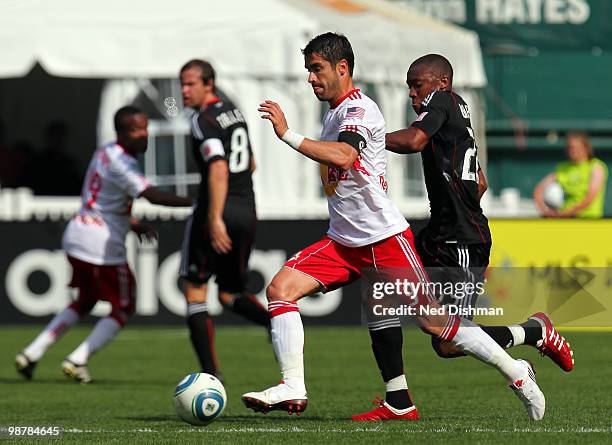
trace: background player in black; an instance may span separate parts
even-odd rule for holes
[[[413,108],[418,116],[409,128],[387,134],[386,141],[388,150],[398,153],[421,153],[426,186],[431,210],[431,217],[427,226],[417,237],[415,244],[422,261],[427,268],[433,282],[476,283],[484,281],[484,273],[488,265],[491,245],[491,237],[487,220],[480,206],[480,200],[488,185],[478,163],[474,132],[471,126],[469,108],[463,99],[452,90],[453,69],[449,61],[441,55],[429,54],[414,61],[408,70],[407,79]],[[522,324],[510,326],[481,326],[503,349],[520,344],[532,345],[551,358],[565,369],[573,360],[568,349],[544,347],[548,316],[539,312]],[[450,343],[432,338],[433,347],[439,355],[446,358],[465,355]],[[477,293],[463,298],[445,302],[468,308],[475,305]]]
[[[255,166],[246,123],[242,114],[229,100],[222,100],[217,94],[215,86],[215,72],[210,63],[197,59],[188,62],[181,68],[180,77],[184,105],[196,109],[192,122],[193,154],[200,170],[201,178],[197,205],[187,225],[183,243],[180,273],[188,306],[188,324],[193,345],[199,359],[203,372],[219,376],[218,366],[214,351],[214,335],[211,321],[208,314],[206,301],[208,280],[215,274],[219,290],[219,301],[226,308],[248,319],[269,329],[270,323],[268,312],[257,301],[254,296],[245,293],[248,261],[255,233],[256,215],[252,176]]]

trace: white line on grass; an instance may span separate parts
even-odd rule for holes
[[[238,428],[220,428],[214,429],[196,428],[173,430],[157,430],[149,428],[120,430],[92,429],[85,429],[71,428],[62,430],[65,433],[88,434],[148,433],[202,433],[215,434],[220,433],[224,434],[241,433],[360,433],[369,432],[388,433],[392,434],[397,432],[418,433],[528,433],[612,433],[612,427],[590,428],[585,427],[575,428],[541,428],[537,427],[529,428],[500,429],[488,428],[466,428],[462,429],[444,428],[421,429],[417,430],[408,429],[404,430],[386,430],[379,427],[365,428],[361,427],[349,428],[315,428],[311,429],[296,427],[287,428],[277,427],[272,428],[254,427],[242,427]]]

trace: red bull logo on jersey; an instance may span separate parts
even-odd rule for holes
[[[353,169],[367,176],[371,176],[369,172],[366,169],[361,163],[362,158],[360,154],[356,159],[353,164]]]

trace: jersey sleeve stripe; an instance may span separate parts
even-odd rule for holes
[[[339,131],[339,132],[346,131],[350,131],[355,132],[360,134],[366,138],[372,138],[372,132],[366,127],[362,125],[356,124],[345,124],[340,126]]]
[[[422,101],[422,105],[424,106],[428,106],[430,102],[433,98],[436,92],[437,91],[433,91]]]
[[[194,137],[198,139],[204,139],[204,136],[199,127],[198,119],[200,114],[201,113],[195,113],[192,117],[192,132]]]

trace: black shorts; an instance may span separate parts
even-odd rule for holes
[[[228,234],[232,241],[232,250],[226,254],[219,254],[213,249],[209,235],[206,206],[198,206],[187,222],[181,252],[181,260],[179,272],[180,277],[190,282],[197,284],[207,283],[210,278],[214,275],[220,291],[235,293],[244,292],[246,286],[248,273],[248,263],[255,234],[256,222],[255,207],[235,202],[228,202],[225,207],[223,217]]]
[[[478,296],[482,294],[484,288],[485,274],[489,261],[491,243],[471,244],[464,244],[456,242],[442,242],[433,240],[428,233],[428,229],[424,228],[415,239],[415,246],[431,282],[435,284],[433,287],[435,295],[442,304],[457,306],[460,311],[459,315],[464,318],[473,319],[473,314],[465,314],[471,308],[475,308]]]

